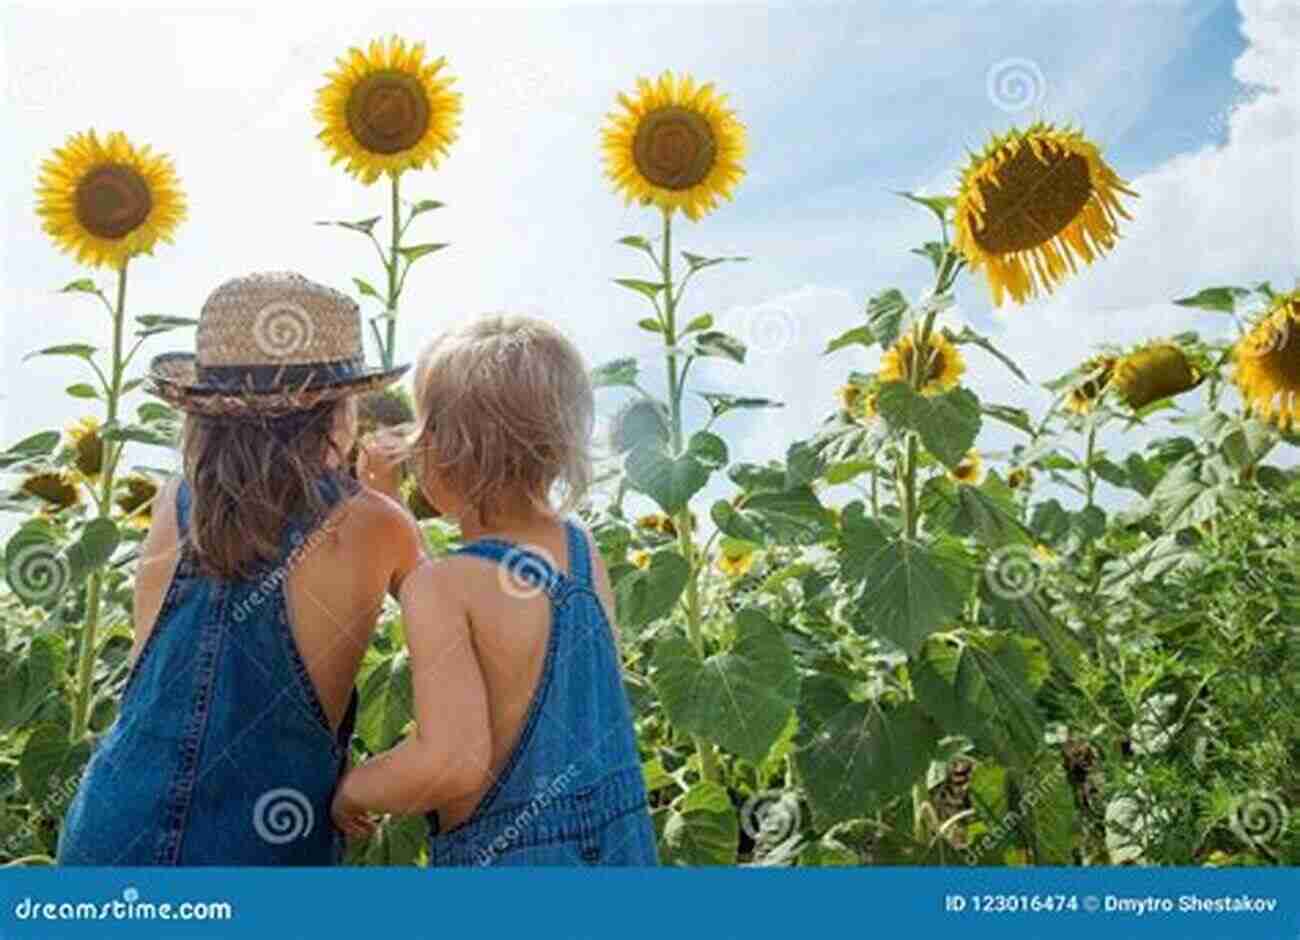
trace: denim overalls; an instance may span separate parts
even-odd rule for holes
[[[356,711],[355,693],[338,735],[332,732],[290,628],[284,588],[289,572],[326,534],[320,525],[330,510],[353,491],[354,481],[330,476],[318,483],[329,508],[315,520],[296,520],[288,526],[279,558],[250,580],[234,582],[201,576],[186,536],[191,492],[183,481],[176,496],[182,555],[152,632],[125,686],[118,720],[98,742],[67,815],[59,842],[58,862],[67,865],[331,865],[342,860],[343,840],[329,816],[332,797],[344,764]]]
[[[503,566],[513,578],[549,595],[551,610],[551,629],[542,674],[517,745],[494,784],[466,823],[440,834],[437,813],[431,814],[430,864],[435,866],[536,865],[656,865],[657,854],[628,700],[623,690],[619,657],[612,631],[592,583],[586,536],[572,522],[566,523],[570,574],[562,575],[536,554],[500,540],[484,539],[458,550]]]

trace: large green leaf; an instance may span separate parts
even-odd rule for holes
[[[1232,313],[1238,301],[1250,295],[1251,291],[1247,288],[1235,286],[1209,287],[1193,295],[1177,299],[1172,301],[1179,306],[1192,307],[1215,312]]]
[[[54,802],[61,803],[76,786],[90,754],[90,742],[70,743],[68,727],[58,722],[42,722],[33,729],[21,753],[18,770],[20,781],[31,800],[36,803],[45,802],[52,793],[64,797]]]
[[[706,485],[711,472],[709,467],[690,452],[675,458],[669,456],[658,442],[647,442],[632,450],[625,460],[625,471],[629,485],[634,489],[652,498],[667,513],[672,514],[684,508],[692,497]]]
[[[799,682],[793,657],[781,629],[756,609],[744,609],[736,617],[736,639],[731,649],[702,660],[689,642],[679,636],[668,637],[656,645],[652,663],[654,670],[652,679],[671,723],[682,730],[700,736],[753,763],[759,763],[780,735],[796,703]]]
[[[861,503],[854,502],[842,514],[843,539],[840,558],[841,579],[858,587],[849,620],[857,631],[886,637],[911,655],[917,652],[930,634],[942,628],[959,613],[969,586],[970,570],[962,556],[946,543],[929,546],[910,541],[865,515]]]
[[[756,542],[789,545],[812,545],[834,536],[833,515],[820,502],[812,489],[806,485],[787,490],[758,492],[746,497],[741,507],[730,512],[714,513],[714,521],[726,534]],[[762,538],[755,538],[752,533],[756,530],[762,533]]]
[[[371,866],[410,866],[416,864],[427,842],[429,831],[428,822],[424,816],[391,816],[379,828],[373,837],[365,844],[364,851],[359,860],[363,864]]]
[[[960,536],[976,536],[982,544],[995,548],[1012,543],[1024,544],[1032,539],[1017,517],[1018,512],[1013,493],[995,472],[990,471],[979,487],[958,484],[945,477],[932,477],[923,488],[920,506],[930,524]]]
[[[912,702],[888,710],[875,702],[852,702],[837,683],[823,676],[806,680],[799,708],[800,729],[795,759],[819,828],[825,828],[837,822],[862,817],[881,802],[904,791],[926,772],[939,738],[938,727]]]
[[[869,299],[866,311],[868,325],[877,342],[884,348],[894,345],[901,331],[901,326],[908,309],[908,304],[902,292],[895,288],[891,288]]]
[[[78,541],[69,546],[66,553],[74,581],[79,581],[107,563],[119,545],[121,538],[117,525],[111,519],[95,519],[86,524]]]
[[[890,382],[881,386],[877,395],[877,403],[880,413],[893,429],[916,431],[927,450],[948,467],[955,467],[968,452],[976,439],[982,423],[979,399],[967,389],[957,388],[939,396],[929,397],[918,394],[906,382]]]
[[[726,789],[718,784],[701,780],[676,801],[664,828],[664,841],[669,851],[669,861],[684,866],[733,865],[736,861],[739,843],[739,822],[736,810],[732,805]]]
[[[413,689],[409,657],[406,653],[400,652],[382,660],[369,672],[360,691],[360,707],[357,718],[356,730],[368,749],[374,754],[392,747],[414,715]]]
[[[689,566],[685,558],[672,549],[662,549],[654,554],[647,569],[640,569],[630,565],[623,571],[610,573],[615,579],[614,588],[618,621],[621,625],[629,629],[641,627],[669,614],[684,589],[689,578]]]
[[[1029,637],[1006,633],[960,631],[930,637],[912,664],[912,682],[917,701],[950,734],[965,734],[1005,764],[1024,767],[1042,745],[1043,719],[1035,703],[1035,694],[1052,668],[1040,642]]]
[[[591,383],[594,388],[621,386],[635,386],[639,372],[636,358],[627,357],[613,360],[592,370],[591,375]]]
[[[45,431],[25,438],[12,446],[0,454],[0,470],[6,469],[14,465],[29,460],[49,455],[59,443],[61,436],[58,431]]]
[[[57,689],[66,667],[66,652],[62,639],[51,633],[34,636],[25,655],[13,653],[0,654],[0,733],[4,733],[22,725],[32,717],[53,691]]]

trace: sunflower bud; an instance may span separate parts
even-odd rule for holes
[[[100,432],[100,425],[96,418],[88,416],[68,428],[68,432],[72,454],[72,463],[77,473],[87,480],[95,480],[103,469],[104,442]]]
[[[139,474],[133,474],[120,481],[120,487],[123,491],[114,501],[126,518],[126,523],[132,527],[146,529],[150,526],[152,515],[152,504],[158,492],[158,487],[151,479]]]
[[[1115,367],[1113,382],[1121,397],[1129,407],[1138,410],[1156,401],[1190,390],[1198,384],[1200,376],[1181,349],[1171,344],[1159,344],[1138,350],[1121,359]]]

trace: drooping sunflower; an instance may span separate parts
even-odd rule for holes
[[[1007,479],[1007,484],[1010,489],[1021,489],[1026,487],[1032,485],[1033,477],[1032,472],[1026,467],[1015,467],[1008,472]]]
[[[1131,408],[1138,410],[1154,402],[1193,389],[1200,381],[1200,373],[1178,346],[1168,343],[1154,343],[1125,355],[1116,363],[1111,382],[1124,402]]]
[[[19,487],[20,491],[41,500],[46,511],[55,512],[81,504],[81,490],[75,477],[70,473],[59,471],[49,471],[32,475],[23,480]]]
[[[746,153],[745,127],[727,105],[726,96],[717,92],[712,84],[699,84],[689,75],[675,76],[666,70],[655,82],[638,77],[636,97],[621,93],[616,98],[622,109],[610,114],[601,139],[607,175],[628,203],[655,204],[667,213],[679,210],[694,221],[716,208],[720,198],[729,199],[745,172],[741,163]]]
[[[850,383],[839,388],[836,393],[845,414],[851,419],[860,423],[866,423],[877,415],[876,393],[867,389],[860,385]]]
[[[646,550],[634,550],[629,554],[628,559],[631,564],[640,569],[646,569],[650,566],[651,560],[651,553]]]
[[[186,203],[170,157],[153,153],[148,145],[136,148],[122,132],[111,132],[102,142],[94,130],[74,134],[41,165],[37,188],[37,210],[44,230],[59,249],[75,256],[78,262],[97,267],[123,268],[131,256],[151,253],[158,241],[171,243],[174,231],[186,215]]]
[[[1281,430],[1291,430],[1300,411],[1300,290],[1275,297],[1267,312],[1234,347],[1235,381],[1250,412],[1262,420],[1276,424]]]
[[[965,485],[977,485],[981,480],[983,473],[982,459],[977,450],[970,450],[966,455],[950,472],[950,476],[955,482]]]
[[[124,523],[132,528],[148,530],[152,519],[152,504],[158,492],[158,487],[154,481],[142,474],[132,474],[121,481],[120,487],[123,491],[116,499],[116,504],[125,516]]]
[[[98,478],[103,466],[104,442],[100,433],[100,423],[94,416],[87,416],[67,428],[72,456],[72,465],[83,480],[92,481]]]
[[[974,270],[985,270],[995,306],[1000,306],[1007,293],[1017,304],[1042,293],[1050,293],[1067,274],[1076,272],[1078,260],[1088,265],[1114,246],[1120,218],[1130,218],[1120,201],[1119,195],[1137,196],[1103,159],[1098,147],[1076,130],[1038,122],[1025,129],[1014,129],[991,140],[982,154],[972,156],[963,172],[957,201],[955,245]]]
[[[905,333],[882,357],[878,377],[881,382],[900,381],[911,382],[914,364],[919,364],[921,371],[920,393],[925,396],[934,396],[945,393],[955,387],[966,368],[963,357],[955,345],[940,332],[934,331],[930,335],[918,358],[916,336],[914,332]]]
[[[329,83],[318,90],[314,114],[324,127],[317,136],[332,154],[331,164],[346,161],[346,170],[368,186],[384,175],[396,176],[407,170],[436,166],[456,139],[462,106],[460,93],[450,90],[455,78],[444,73],[446,58],[426,61],[424,43],[409,44],[395,35],[386,40],[374,39],[366,50],[354,47],[336,61],[336,70],[325,75]]]

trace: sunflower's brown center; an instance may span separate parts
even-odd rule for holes
[[[703,115],[685,108],[670,106],[649,113],[639,122],[633,144],[633,157],[640,174],[656,186],[671,190],[685,190],[701,183],[713,168],[717,153],[717,142],[709,122]]]
[[[103,440],[96,431],[86,431],[75,443],[75,454],[74,463],[78,471],[89,478],[98,475],[102,468],[103,460]]]
[[[998,169],[995,183],[982,179],[977,181],[985,204],[984,226],[973,233],[974,241],[986,251],[997,254],[1008,254],[1031,249],[1048,242],[1073,222],[1092,196],[1093,190],[1087,160],[1076,154],[1059,151],[1045,151],[1041,161],[1027,144]]]
[[[76,216],[81,225],[95,236],[107,239],[121,239],[146,221],[154,204],[148,184],[141,174],[132,168],[121,164],[105,164],[89,171],[80,181],[76,190]]]
[[[423,86],[417,78],[403,72],[392,70],[373,73],[363,78],[352,91],[347,104],[347,121],[353,137],[369,151],[381,154],[394,154],[415,146],[427,131],[431,117],[431,108]]]
[[[33,476],[24,481],[21,488],[29,494],[37,497],[49,504],[59,508],[71,506],[77,501],[77,492],[75,487],[64,480],[57,474],[46,473]]]

